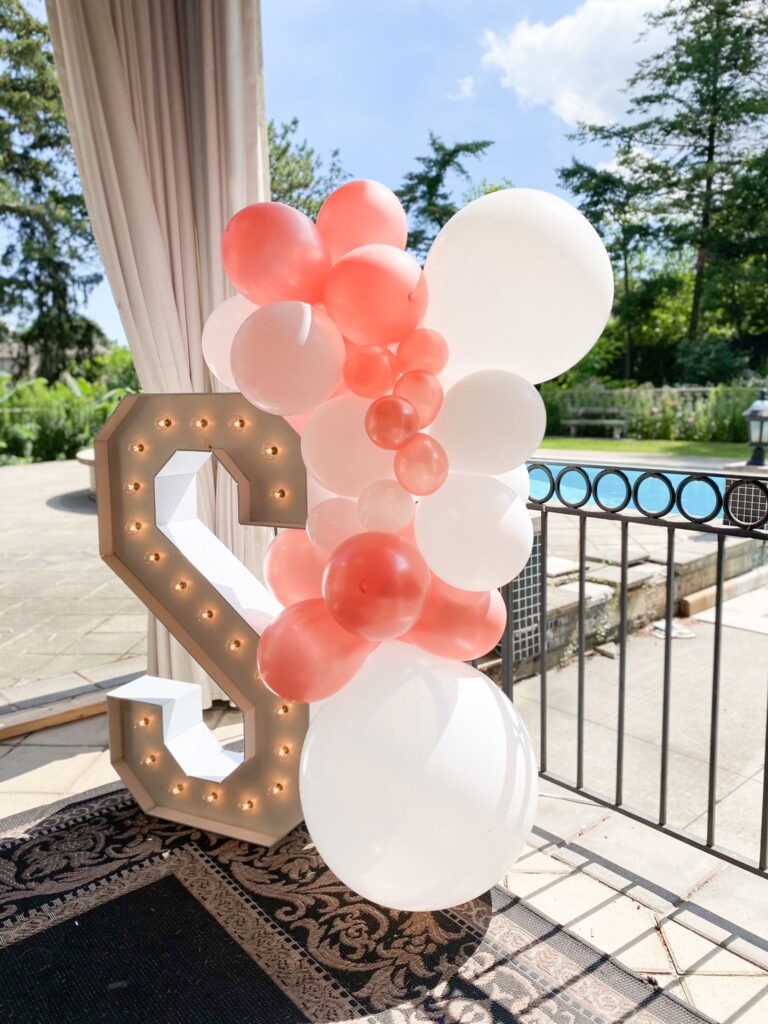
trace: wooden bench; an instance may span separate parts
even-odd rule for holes
[[[627,425],[627,418],[625,413],[621,408],[607,407],[580,407],[569,410],[571,415],[562,421],[565,426],[569,427],[571,437],[575,437],[579,428],[590,427],[610,427],[613,439],[619,439],[626,433]]]

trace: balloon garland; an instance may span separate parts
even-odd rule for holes
[[[525,462],[542,440],[546,421],[543,403],[533,384],[563,371],[594,345],[610,313],[613,286],[610,262],[598,235],[578,211],[556,196],[529,189],[501,190],[471,202],[442,228],[423,267],[405,250],[408,222],[396,195],[376,181],[352,181],[332,192],[315,222],[281,203],[258,203],[235,214],[221,242],[224,267],[238,294],[214,310],[203,330],[203,354],[212,373],[258,408],[285,417],[300,435],[310,494],[306,529],[281,532],[271,543],[264,564],[264,579],[284,609],[263,632],[257,653],[259,676],[274,693],[293,702],[322,702],[313,715],[301,760],[301,797],[307,825],[320,853],[346,884],[376,902],[406,910],[431,910],[473,898],[493,884],[518,855],[536,812],[536,763],[525,728],[510,702],[487,677],[464,664],[495,647],[506,625],[506,611],[498,589],[516,576],[528,562],[533,540]]]

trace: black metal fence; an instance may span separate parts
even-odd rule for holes
[[[763,541],[768,540],[768,480],[753,475],[704,473],[556,461],[529,464],[531,486],[530,510],[540,515],[540,526],[530,561],[523,573],[503,590],[509,613],[500,666],[502,688],[514,700],[516,678],[538,674],[540,774],[545,778],[726,860],[759,874],[768,869],[768,703],[765,716],[761,813],[754,816],[756,860],[720,847],[717,842],[717,797],[721,716],[721,692],[726,539],[731,536]],[[701,665],[702,680],[709,679],[706,696],[709,706],[706,820],[705,835],[698,836],[669,823],[670,769],[670,715],[673,681],[673,630],[678,598],[676,591],[676,539],[681,531],[715,534],[713,652],[710,666]],[[661,716],[658,724],[659,786],[656,813],[649,814],[625,804],[628,637],[637,624],[628,615],[630,532],[638,522],[658,529],[662,556],[666,548],[666,578],[659,636],[663,638],[663,671],[658,682],[661,694]],[[604,792],[585,786],[585,703],[589,638],[587,634],[587,540],[590,524],[598,520],[615,521],[619,542],[613,562],[618,567],[616,585],[617,618],[611,635],[616,645],[616,731],[615,764],[606,766],[605,777],[612,777]],[[576,585],[578,598],[572,659],[576,662],[575,763],[569,778],[549,770],[548,684],[557,642],[547,604],[552,594],[547,572],[552,516],[576,518]],[[762,692],[768,693],[768,665],[756,666]],[[768,549],[755,544],[755,564],[761,564]]]

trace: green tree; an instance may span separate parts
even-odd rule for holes
[[[19,0],[0,0],[0,229],[3,238],[0,253],[0,312],[10,318],[31,362],[38,362],[37,372],[54,380],[73,356],[87,356],[97,338],[97,328],[77,313],[92,287],[101,279],[95,268],[95,248],[72,153],[47,27],[27,11]]]
[[[493,143],[488,140],[460,142],[448,147],[436,134],[429,132],[430,154],[416,157],[417,169],[407,173],[397,194],[414,224],[409,234],[408,248],[420,257],[425,256],[434,238],[444,224],[456,213],[458,208],[452,194],[450,182],[452,176],[471,183],[471,179],[465,165],[465,158],[471,156],[479,159]]]
[[[297,118],[277,125],[273,120],[268,125],[269,157],[272,200],[295,207],[314,219],[327,195],[349,177],[342,167],[338,150],[332,150],[327,169],[321,156],[304,140],[298,139],[299,123]]]

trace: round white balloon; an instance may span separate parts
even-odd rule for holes
[[[497,476],[497,479],[515,492],[524,505],[528,503],[530,496],[530,477],[527,465],[523,464],[507,472]]]
[[[495,475],[512,470],[532,454],[543,438],[546,426],[546,410],[540,395],[529,381],[509,371],[490,369],[476,372],[463,377],[446,392],[442,408],[430,431],[445,449],[452,470]]]
[[[301,446],[303,460],[307,469],[322,486],[338,495],[357,497],[365,486],[376,480],[393,477],[393,453],[373,444],[365,430],[365,415],[371,401],[351,395],[344,395],[324,402],[316,409],[306,424],[302,435]]]
[[[489,590],[500,587],[515,577],[524,567],[530,555],[533,542],[532,523],[524,503],[512,489],[494,477],[451,472],[442,487],[433,494],[422,498],[417,505],[415,520],[415,535],[418,547],[433,573],[452,586],[471,591]]]
[[[613,296],[613,276],[610,261],[601,239],[583,215],[565,200],[543,191],[522,188],[496,191],[473,201],[451,218],[434,241],[424,266],[430,296],[424,325],[443,333],[450,348],[450,375],[461,376],[479,369],[508,369],[535,383],[552,378],[578,362],[597,341],[610,315]]]
[[[219,381],[228,387],[237,390],[230,363],[232,345],[237,331],[243,323],[258,307],[237,293],[216,307],[205,322],[202,334],[202,351],[204,359],[210,370]]]
[[[538,787],[536,761],[525,726],[509,700],[487,677],[466,664],[438,657],[392,640],[379,646],[349,685],[319,705],[310,723],[301,758],[300,793],[306,823],[315,846],[330,868],[345,884],[374,903],[405,911],[434,911],[476,898],[497,882],[518,857],[535,818]]]

